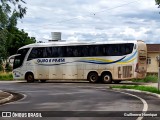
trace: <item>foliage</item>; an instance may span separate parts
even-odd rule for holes
[[[12,67],[7,61],[5,68],[6,68],[6,72],[11,72],[12,71]]]
[[[155,0],[156,4],[160,7],[160,0]]]
[[[0,71],[3,71],[2,63],[2,59],[0,59]]]
[[[151,93],[156,93],[160,94],[160,92],[157,88],[153,87],[145,86],[133,85],[135,86],[113,86],[110,88],[114,88],[127,89],[132,89],[144,91],[153,92]]]
[[[35,43],[35,41],[36,41],[34,37],[29,37],[28,34],[29,33],[27,33],[23,30],[19,30],[16,28],[13,29],[9,32],[12,33],[9,37],[8,37],[6,46],[8,53],[9,56],[15,54],[18,49],[19,48],[23,46],[28,44]]]
[[[158,76],[154,75],[149,75],[147,76],[143,79],[136,79],[132,81],[135,82],[143,82],[147,83],[151,82],[152,83],[156,83],[158,79]]]
[[[8,57],[9,56],[16,53],[18,49],[19,48],[27,44],[33,43],[36,41],[35,38],[31,37],[28,36],[28,32],[27,34],[24,30],[20,30],[15,26],[17,25],[17,21],[18,19],[22,19],[26,13],[26,7],[24,7],[22,6],[26,3],[22,0],[0,0],[0,62],[1,60],[0,67],[0,71],[2,71],[4,70],[4,66],[6,66],[6,70],[9,71],[12,69],[10,65],[8,64],[6,64],[6,60]]]
[[[13,80],[13,78],[12,73],[0,73],[0,80]]]
[[[24,7],[25,3],[25,1],[23,0],[0,0],[0,60],[6,61],[6,60],[10,55],[15,54],[18,49],[19,48],[27,44],[33,43],[35,42],[35,38],[29,37],[27,33],[23,30],[19,30],[16,26],[17,25],[17,21],[18,19],[22,19],[26,13],[26,7]],[[3,69],[2,65],[0,65],[0,71]],[[7,63],[6,62],[2,62],[5,63],[3,66]]]

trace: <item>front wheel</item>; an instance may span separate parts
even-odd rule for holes
[[[102,82],[108,84],[112,83],[112,77],[110,73],[103,73],[101,77],[102,78]]]
[[[29,83],[33,83],[34,82],[34,78],[33,73],[32,75],[31,73],[27,75],[26,78],[27,82]]]
[[[97,73],[96,72],[92,72],[88,74],[87,80],[91,83],[97,83],[98,82],[98,78],[99,78]]]

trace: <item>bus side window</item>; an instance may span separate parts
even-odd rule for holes
[[[108,56],[110,56],[114,55],[114,47],[113,49],[114,46],[113,45],[109,45],[108,48],[108,52],[107,50]]]
[[[47,47],[43,48],[43,56],[44,58],[48,58],[52,57],[52,51],[51,47]]]
[[[52,51],[51,56],[53,57],[57,57],[58,56],[58,52],[57,47],[52,47]]]
[[[30,53],[29,58],[28,56],[28,60],[31,60],[37,58],[37,56],[38,52],[36,48],[33,48]]]
[[[58,49],[58,57],[63,57],[63,47],[59,46]]]
[[[125,55],[125,45],[123,45],[125,44],[121,45],[120,51],[121,49],[121,55]]]
[[[78,46],[75,46],[73,50],[73,56],[75,57],[79,57]]]
[[[71,47],[73,46],[68,46],[66,51],[67,53],[67,57],[72,57],[73,55],[72,48]]]
[[[99,50],[100,47],[97,45],[94,46],[94,52],[95,50],[94,56],[101,56],[101,52],[103,51]]]
[[[92,46],[88,46],[89,48],[89,56],[95,56],[95,54],[94,47]]]

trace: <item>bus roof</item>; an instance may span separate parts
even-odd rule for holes
[[[27,48],[38,47],[42,47],[57,46],[66,46],[70,45],[68,46],[77,45],[88,45],[103,44],[114,44],[129,43],[135,43],[133,44],[138,43],[136,42],[139,41],[144,42],[142,40],[138,40],[136,41],[107,41],[95,42],[92,41],[88,42],[77,42],[79,41],[75,42],[61,41],[52,42],[44,43],[35,43],[23,46],[24,47],[18,48],[21,49]]]

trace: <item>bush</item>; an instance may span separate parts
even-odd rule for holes
[[[0,80],[13,80],[13,78],[12,73],[0,73]]]
[[[5,69],[6,67],[6,72],[11,72],[12,70],[12,66],[8,63],[7,62]]]
[[[3,71],[2,62],[1,58],[0,61],[0,71]]]
[[[0,71],[3,71],[3,68],[1,64],[0,65]]]

